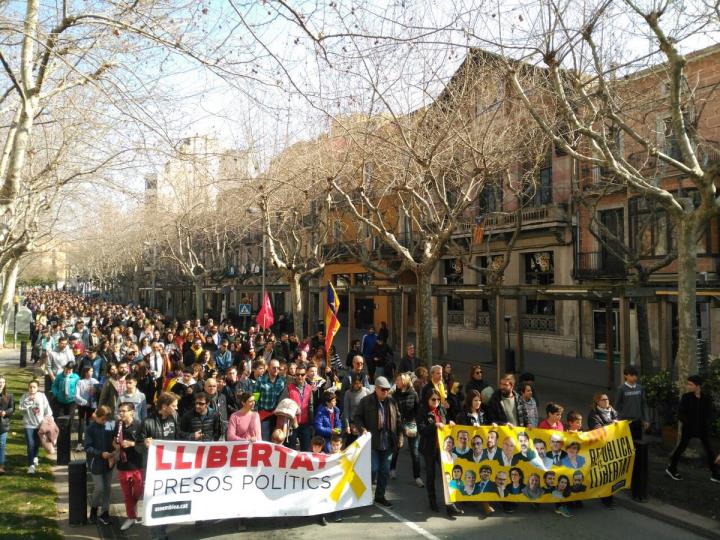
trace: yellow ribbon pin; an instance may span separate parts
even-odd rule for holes
[[[360,478],[355,472],[354,467],[361,454],[360,448],[358,443],[354,442],[340,455],[340,465],[344,472],[338,483],[333,489],[330,494],[330,499],[337,503],[342,495],[347,485],[349,484],[356,498],[359,499],[366,490],[366,486]],[[353,454],[349,457],[347,456]]]

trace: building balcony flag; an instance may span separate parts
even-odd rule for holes
[[[472,245],[478,245],[482,244],[484,237],[484,218],[480,217],[477,217],[473,230],[472,241]]]
[[[256,318],[258,325],[265,329],[270,328],[274,322],[274,317],[269,295],[268,292],[265,292],[262,305],[256,316]]]
[[[334,337],[340,328],[341,326],[338,319],[338,315],[340,304],[339,298],[332,284],[329,281],[327,285],[325,318],[325,331],[326,335],[325,342],[325,350],[329,351],[331,345]]]

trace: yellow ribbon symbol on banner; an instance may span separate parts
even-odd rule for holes
[[[330,494],[330,499],[337,503],[342,495],[348,483],[358,500],[366,490],[366,486],[360,478],[355,472],[354,467],[361,454],[360,448],[357,442],[353,442],[341,455],[339,464],[343,471],[343,475],[335,487]],[[352,456],[348,459],[349,450],[354,450]]]

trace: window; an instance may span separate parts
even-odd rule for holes
[[[663,256],[668,253],[672,240],[672,231],[665,210],[647,199],[639,197],[629,200],[630,236],[630,244],[632,249],[642,257]]]
[[[528,253],[524,254],[525,284],[540,286],[546,286],[554,283],[554,257],[552,251],[541,251],[543,252]],[[546,315],[554,315],[555,311],[555,304],[553,300],[539,300],[527,298],[526,303],[525,314]]]
[[[447,284],[454,285],[463,285],[463,271],[464,265],[460,259],[444,259],[444,274]],[[448,311],[463,311],[464,308],[463,299],[455,296],[450,296],[448,299]]]
[[[547,205],[552,203],[552,152],[546,152],[545,156],[542,162],[538,164],[531,162],[527,162],[521,166],[522,181],[524,185],[522,197],[522,201],[524,205],[537,207]]]
[[[483,215],[489,213],[502,211],[503,198],[502,177],[498,177],[497,179],[484,185],[478,196],[478,215]]]

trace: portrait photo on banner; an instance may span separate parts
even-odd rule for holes
[[[494,501],[552,503],[606,497],[619,490],[630,488],[635,451],[628,422],[619,423],[586,432],[564,432],[503,426],[446,426],[438,431],[446,503],[470,501]]]

